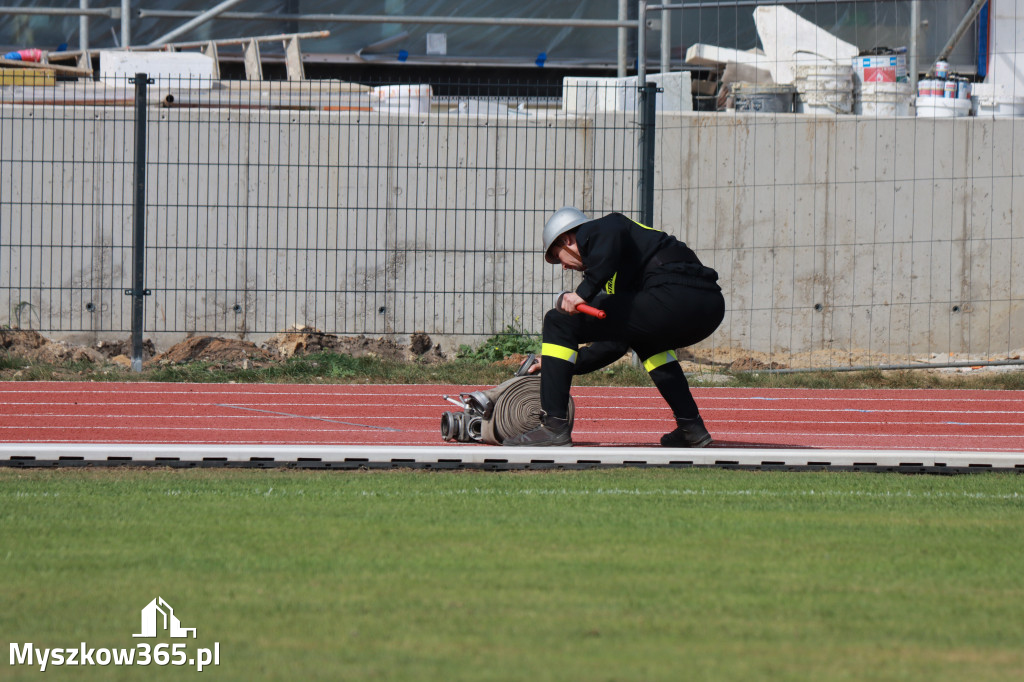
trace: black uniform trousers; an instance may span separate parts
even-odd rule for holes
[[[631,347],[638,355],[675,417],[692,418],[699,414],[674,351],[694,344],[708,337],[717,329],[724,317],[724,298],[716,282],[682,275],[676,265],[668,264],[647,275],[642,290],[608,295],[600,292],[590,303],[606,312],[607,317],[602,320],[583,314],[568,314],[554,308],[545,315],[542,337],[541,407],[548,416],[566,419],[569,394],[573,375],[593,371],[618,359]],[[596,342],[580,350],[579,344]]]

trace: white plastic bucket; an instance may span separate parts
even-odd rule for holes
[[[798,91],[794,101],[794,112],[807,114],[824,115],[848,114],[852,113],[854,102],[852,92],[830,91],[832,92],[812,91],[806,93]]]
[[[373,94],[376,110],[393,113],[409,113],[414,114],[430,112],[432,96],[432,90],[430,84],[416,84],[414,85],[393,85],[381,86],[374,89]]]
[[[1024,116],[1024,97],[1018,93],[1002,84],[976,83],[972,89],[972,102],[976,115],[980,117],[988,117],[1003,118]]]
[[[1019,117],[1024,116],[1024,98],[1018,98],[1010,100],[1005,99],[1001,99],[978,98],[976,111],[975,115],[981,117],[1006,118]]]
[[[853,74],[853,68],[848,65],[844,65],[829,61],[818,61],[813,63],[799,64],[795,67],[795,72],[794,81],[817,79],[840,81],[844,82],[852,80]]]
[[[971,108],[971,100],[929,96],[916,98],[917,117],[951,118],[968,116]]]
[[[866,82],[861,84],[859,93],[854,109],[855,114],[882,118],[910,115],[910,105],[913,100],[913,92],[909,83],[903,82],[888,82],[870,83]]]

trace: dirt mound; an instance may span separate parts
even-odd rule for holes
[[[398,361],[407,361],[411,360],[429,363],[442,362],[446,359],[439,344],[433,345],[429,336],[422,333],[412,334],[410,346],[407,347],[394,341],[381,337],[373,339],[364,336],[350,337],[339,337],[331,350],[338,353],[349,354],[355,357],[376,357],[387,360]]]
[[[158,363],[182,363],[192,361],[214,362],[223,364],[243,362],[247,360],[261,363],[294,356],[327,351],[357,357],[372,357],[401,362],[412,360],[423,362],[439,362],[445,359],[439,345],[432,345],[430,337],[425,334],[415,334],[409,347],[392,340],[381,337],[376,339],[363,336],[353,337],[340,337],[309,327],[296,326],[269,338],[261,347],[250,342],[216,337],[192,337],[176,345],[153,359]]]
[[[6,329],[0,329],[0,347],[7,351],[12,355],[23,357],[26,352],[30,352],[43,346],[50,342],[37,332],[32,330]]]
[[[509,367],[517,369],[523,364],[528,356],[525,354],[517,353],[513,353],[504,358],[495,362],[494,364],[504,367]]]
[[[442,362],[446,360],[446,356],[443,352],[440,344],[433,344],[430,336],[424,333],[416,333],[411,335],[409,350],[413,357],[416,361],[429,363],[438,362]]]
[[[331,350],[337,353],[350,355],[354,357],[373,357],[391,361],[403,362],[411,360],[430,363],[444,361],[445,357],[439,345],[433,346],[430,337],[425,334],[421,335],[413,335],[413,340],[408,347],[395,341],[381,337],[374,339],[363,336],[351,337],[339,337]]]
[[[303,354],[335,350],[339,338],[335,335],[326,333],[311,327],[297,325],[270,338],[263,344],[264,348],[273,351],[285,358]]]
[[[129,339],[117,341],[101,341],[96,344],[95,349],[99,354],[108,359],[112,359],[118,356],[126,356],[130,357],[132,352],[132,341]],[[149,359],[156,355],[156,351],[153,342],[149,339],[144,339],[142,344],[143,350],[142,357],[144,361]]]
[[[31,362],[50,364],[73,362],[83,362],[94,363],[103,361],[103,356],[93,349],[70,345],[61,341],[50,341],[38,333],[32,330],[0,330],[0,348],[6,350],[9,355],[19,357]]]
[[[153,360],[158,363],[173,364],[197,361],[225,364],[243,362],[247,360],[268,361],[276,359],[274,354],[247,341],[205,336],[189,338],[175,345],[165,352],[155,356]]]
[[[418,356],[423,355],[430,351],[432,347],[432,342],[430,336],[424,333],[416,333],[411,336],[409,349],[412,354]],[[438,349],[440,348],[438,344]]]
[[[752,357],[746,357],[735,360],[727,366],[729,371],[745,371],[777,369],[787,369],[786,365],[776,362],[763,362]]]
[[[421,333],[413,334],[408,347],[392,340],[381,337],[375,339],[364,336],[343,337],[323,332],[312,327],[296,326],[278,334],[265,341],[263,347],[284,357],[327,351],[357,357],[373,357],[399,362],[411,360],[422,362],[440,362],[446,360],[439,344],[435,345],[427,334]]]

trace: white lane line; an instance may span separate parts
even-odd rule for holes
[[[105,400],[97,402],[88,402],[84,400],[48,400],[44,402],[17,402],[0,400],[0,406],[10,406],[22,408],[36,408],[66,406],[100,408],[108,406],[121,408],[126,407],[152,408],[167,407],[185,407],[192,406],[197,408],[220,407],[225,403],[203,400],[162,400],[151,402]],[[414,402],[397,402],[393,400],[386,402],[341,402],[320,400],[305,402],[282,402],[274,399],[273,401],[253,402],[253,407],[298,408],[320,407],[341,408],[400,408],[428,410],[443,410],[443,404],[436,406]],[[445,403],[452,407],[452,402]]]
[[[253,419],[252,416],[225,414],[218,414],[187,412],[179,412],[154,414],[136,413],[110,413],[94,412],[74,413],[62,412],[29,412],[13,414],[0,414],[0,420],[7,419],[22,419],[35,417],[56,418],[128,419]],[[262,413],[281,418],[292,418],[321,419],[328,420],[335,416],[340,417],[349,416],[345,413],[334,415],[321,413],[304,415],[242,406],[229,406],[217,404],[205,406],[230,407],[240,410]],[[396,420],[393,416],[367,416],[358,418],[370,420]],[[436,415],[413,416],[409,419],[422,419],[439,420],[440,414]]]
[[[896,433],[838,433],[763,431],[734,431],[719,428],[711,430],[716,440],[728,440],[735,437],[768,437],[783,440],[798,438],[822,439],[827,438],[881,439],[1010,439],[1023,440],[1022,434],[922,434]],[[316,420],[358,427],[353,429],[321,427],[305,429],[261,426],[245,427],[199,426],[155,426],[152,430],[188,432],[212,432],[309,433],[360,433],[359,429],[372,428],[394,432],[399,430],[324,420]],[[633,436],[653,438],[664,434],[664,429],[614,431],[580,428],[574,431],[577,436],[591,438],[613,437],[619,439]],[[138,425],[106,425],[99,424],[72,428],[77,432],[138,430]],[[30,425],[0,425],[0,431],[40,431],[39,427]],[[434,428],[400,431],[408,435],[419,433],[435,433]],[[822,447],[815,445],[806,445],[805,447]]]
[[[402,430],[396,428],[381,426],[368,425],[330,419],[314,416],[300,415],[285,413],[234,405],[222,404],[215,404],[215,406],[248,411],[272,415],[280,417],[307,419],[351,426],[395,432],[399,432]]]
[[[803,413],[853,413],[893,415],[910,413],[917,414],[1004,414],[1023,415],[1024,404],[1021,409],[936,409],[907,407],[899,409],[874,409],[858,407],[819,408],[815,407],[773,407],[713,406],[701,404],[702,414],[711,415],[724,412],[776,414]],[[201,407],[224,404],[213,400],[109,401],[90,401],[66,399],[41,401],[0,401],[0,406],[33,408],[65,406],[98,407],[121,407],[190,406]],[[294,407],[327,406],[334,408],[366,408],[371,407],[445,411],[449,403],[429,404],[391,400],[385,402],[347,401],[339,400],[321,401],[265,401],[248,403],[254,407]],[[576,400],[577,410],[598,410],[604,412],[640,412],[650,408],[645,405],[634,402],[628,405],[602,405]],[[654,407],[669,409],[660,399],[654,402]]]
[[[314,402],[291,402],[279,401],[255,403],[251,406],[231,405],[207,401],[155,402],[123,401],[106,401],[92,402],[68,400],[51,400],[43,402],[28,402],[0,401],[0,405],[35,408],[65,406],[88,407],[151,407],[156,406],[177,407],[186,406],[201,407],[214,406],[253,409],[276,407],[285,408],[321,406],[333,409],[356,408],[396,408],[438,411],[438,418],[447,404],[427,405],[416,403],[398,403],[394,401],[371,403],[363,401],[350,402],[332,401],[326,404],[322,401]],[[1006,409],[1002,410],[956,409],[947,410],[910,408],[897,410],[879,409],[866,409],[850,407],[840,408],[812,408],[708,407],[701,411],[708,418],[720,412],[729,413],[776,414],[811,413],[817,414],[844,413],[878,414],[890,417],[901,414],[954,414],[958,415],[993,414],[1007,414],[1022,417],[1017,423],[1024,425],[1024,410]],[[643,406],[632,405],[619,406],[590,405],[583,403],[576,406],[581,410],[620,411],[634,412],[642,411]],[[658,419],[630,416],[629,419]]]
[[[806,424],[871,426],[878,425],[907,427],[950,426],[1003,427],[1022,427],[1021,437],[1024,437],[1024,421],[977,421],[973,422],[943,421],[864,420],[778,419],[724,419],[705,416],[705,423],[714,429],[720,429],[729,424],[740,424],[744,425],[765,424],[775,426],[774,433],[782,426]],[[205,414],[183,413],[143,414],[75,413],[58,412],[34,412],[30,413],[0,415],[0,424],[5,420],[46,419],[137,420],[250,420],[251,416],[235,414]],[[300,418],[396,431],[401,429],[346,422],[334,417],[347,416],[321,413],[304,415],[245,407],[216,404],[217,407],[226,407],[269,415],[269,419],[283,419]],[[649,422],[671,426],[668,419],[655,417],[620,418],[614,422],[607,419],[600,419],[602,424]],[[438,421],[441,415],[404,416],[401,421]],[[365,421],[394,421],[396,417],[367,415],[358,417]],[[576,420],[577,429],[588,422],[598,421],[595,417],[578,416]],[[47,424],[54,427],[61,426],[57,424]]]
[[[329,420],[315,420],[315,421],[354,427],[355,428],[336,428],[312,426],[308,428],[273,427],[267,426],[238,427],[226,426],[153,426],[151,430],[168,431],[195,432],[252,432],[275,433],[305,433],[309,432],[324,433],[359,433],[366,429],[408,434],[429,432],[425,430],[416,430],[403,431],[391,428],[342,422],[333,422]],[[137,431],[140,427],[134,424],[114,425],[96,424],[85,426],[74,426],[68,428],[77,432],[128,430]],[[0,430],[7,431],[16,431],[20,430],[39,431],[44,430],[37,426],[27,425],[0,425]],[[60,426],[56,428],[47,430],[61,430]]]
[[[367,391],[363,390],[353,391],[319,391],[299,390],[289,391],[228,389],[190,390],[178,389],[156,390],[134,390],[129,387],[117,386],[100,389],[79,389],[67,386],[56,386],[49,388],[13,389],[0,387],[0,395],[27,395],[60,393],[105,395],[130,393],[148,396],[181,395],[201,396],[218,395],[244,396],[251,395],[257,396],[268,395],[327,397],[334,395],[367,396],[390,396],[395,395],[437,398],[440,402],[444,387],[438,393],[405,391]],[[447,387],[449,394],[453,391],[461,387]]]
[[[373,385],[382,389],[377,391],[359,390],[344,390],[349,384],[318,386],[319,390],[309,390],[307,385],[292,384],[288,386],[302,386],[308,390],[270,390],[259,384],[232,385],[232,389],[210,388],[211,384],[193,384],[191,389],[171,388],[158,383],[138,384],[133,383],[77,388],[64,384],[35,388],[0,388],[0,395],[20,395],[61,393],[111,395],[121,395],[127,392],[150,396],[180,395],[197,397],[218,395],[249,396],[279,395],[297,397],[308,396],[317,398],[355,396],[403,396],[436,398],[443,403],[441,395],[462,388],[474,390],[488,387],[464,387],[448,385]],[[921,394],[886,397],[857,395],[860,391],[885,391],[889,389],[776,389],[772,390],[800,392],[800,395],[750,395],[743,393],[731,395],[716,395],[710,392],[721,390],[740,391],[745,389],[698,387],[698,399],[702,402],[731,402],[754,401],[776,402],[819,401],[826,395],[848,402],[864,402],[949,403],[958,389],[949,389],[944,396],[934,396],[934,389],[891,389],[917,391]],[[616,400],[631,399],[663,402],[655,388],[639,387],[587,387],[575,387],[573,392],[586,400]],[[993,389],[995,395],[980,397],[956,397],[957,404],[993,402],[1024,403],[1024,397],[1012,391]],[[401,386],[407,390],[386,390],[390,386]],[[409,386],[425,387],[424,390],[410,391]],[[619,393],[600,395],[601,391],[619,391]],[[249,386],[261,386],[255,391]],[[141,385],[146,388],[134,388]]]

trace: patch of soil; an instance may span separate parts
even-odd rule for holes
[[[152,340],[146,339],[142,345],[146,362],[177,363],[204,361],[221,365],[264,366],[291,356],[326,351],[358,357],[374,357],[397,362],[440,363],[448,358],[426,333],[412,334],[408,345],[383,337],[373,338],[362,336],[341,337],[309,327],[295,326],[271,338],[260,347],[248,341],[206,336],[191,337],[157,356]],[[1024,357],[1024,348],[1001,354],[933,353],[925,355],[888,354],[862,349],[825,349],[794,353],[786,351],[766,353],[747,348],[699,345],[678,351],[681,367],[688,373],[724,370],[735,372],[811,367],[821,368],[874,366],[880,364],[912,364],[924,367],[955,361],[989,361]],[[130,365],[131,340],[101,342],[91,347],[75,346],[62,341],[51,341],[34,330],[0,329],[0,354],[34,363],[58,366],[79,363]],[[515,371],[525,359],[525,355],[514,354],[496,363]],[[71,370],[70,377],[87,374],[87,370],[64,367]],[[631,363],[630,353],[612,364]],[[3,376],[20,374],[20,370],[3,370]]]
[[[746,357],[735,360],[727,366],[730,371],[748,371],[757,370],[780,369],[787,369],[784,364],[776,362],[763,362],[751,357]]]
[[[811,351],[791,352],[785,349],[772,353],[761,352],[741,347],[713,346],[695,346],[680,353],[680,360],[684,360],[684,370],[688,371],[686,366],[688,362],[724,368],[737,371],[797,368],[833,368],[915,363],[922,361],[909,354],[894,354],[855,348],[850,349],[838,348],[822,349]]]
[[[413,360],[428,362],[439,362],[445,359],[439,345],[432,347],[430,337],[424,334],[425,339],[421,339],[407,347],[392,340],[381,337],[374,339],[363,336],[338,338],[334,351],[339,353],[348,354],[354,357],[374,357],[399,362]]]
[[[512,367],[518,369],[528,356],[520,353],[515,353],[495,362],[496,365],[506,367]]]
[[[9,355],[19,357],[29,361],[47,364],[82,362],[95,363],[101,362],[105,359],[100,353],[92,349],[68,344],[62,341],[50,341],[38,333],[32,330],[0,330],[0,348],[7,351]]]
[[[96,344],[95,350],[107,359],[112,359],[118,356],[125,356],[130,357],[132,352],[132,341],[128,339],[117,341],[101,341]],[[144,361],[148,360],[156,355],[156,351],[153,342],[149,339],[144,339],[142,346],[143,352],[142,357]]]
[[[270,361],[276,359],[275,354],[248,341],[205,336],[188,338],[153,358],[154,362],[164,364],[174,364],[199,361],[223,364],[240,363],[247,361]]]
[[[0,347],[7,351],[12,355],[23,357],[25,353],[39,348],[49,342],[44,337],[37,332],[32,330],[8,329],[0,329]]]
[[[297,325],[270,338],[262,346],[286,358],[298,355],[327,351],[334,351],[339,337],[335,335],[326,333],[311,327]]]
[[[494,363],[499,366],[508,367],[515,371],[519,369],[528,357],[526,354],[514,353]]]
[[[399,362],[440,363],[447,359],[439,344],[434,344],[426,333],[413,334],[409,346],[384,337],[370,338],[365,336],[341,337],[309,327],[295,326],[269,339],[262,347],[248,341],[210,336],[190,337],[157,355],[153,342],[147,338],[143,343],[143,359],[146,363],[175,364],[199,361],[225,365],[252,363],[258,366],[293,356],[326,351],[358,357],[373,357]],[[124,366],[130,366],[131,340],[101,341],[93,347],[74,346],[61,341],[51,341],[34,330],[0,329],[0,350],[10,356],[24,359],[31,363],[60,364],[75,362],[112,363]]]
[[[429,364],[443,362],[447,360],[447,356],[443,352],[440,344],[434,344],[430,336],[425,333],[419,332],[411,335],[410,340],[409,351],[411,358],[419,362]]]
[[[428,334],[422,333],[416,333],[411,336],[409,349],[414,355],[419,356],[426,354],[431,350],[432,342]]]
[[[263,347],[284,357],[327,351],[357,357],[372,357],[401,362],[412,360],[429,363],[441,362],[446,359],[439,344],[434,345],[429,335],[422,333],[413,334],[408,347],[392,340],[381,337],[375,339],[364,336],[344,337],[326,333],[311,327],[296,326],[276,335],[265,342]]]

